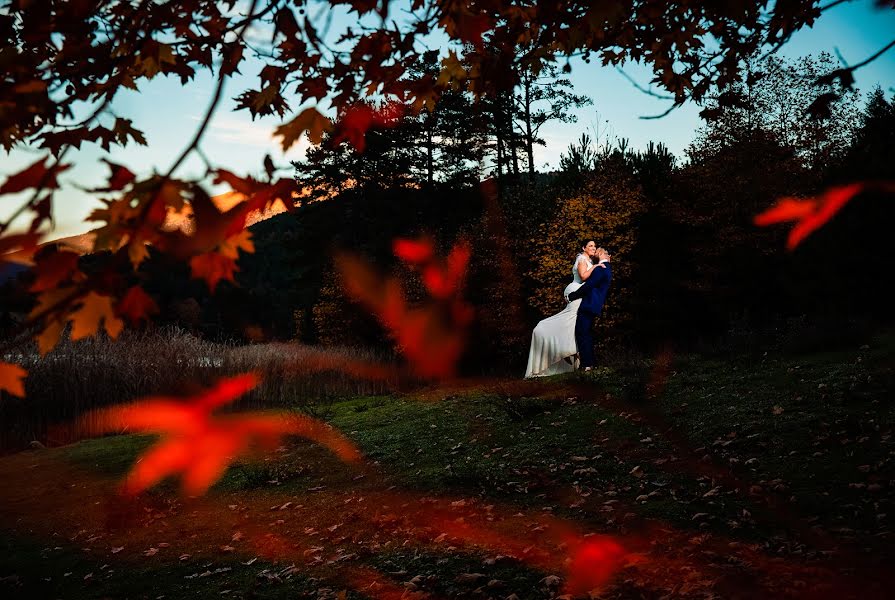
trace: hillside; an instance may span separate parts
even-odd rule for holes
[[[474,381],[376,397],[344,398],[310,408],[352,439],[366,457],[361,464],[346,464],[302,438],[293,438],[272,453],[238,460],[204,498],[182,498],[171,480],[130,501],[116,497],[116,486],[154,438],[142,436],[115,436],[0,458],[2,532],[0,587],[18,597],[143,597],[148,588],[156,595],[213,598],[361,598],[372,589],[408,598],[407,590],[445,598],[554,598],[575,575],[599,590],[599,598],[882,598],[891,584],[893,491],[893,363],[895,340],[890,334],[839,352],[732,357],[724,363],[692,355],[621,370],[604,368],[590,376],[563,376],[542,381]],[[585,574],[577,544],[584,539],[604,550]]]
[[[82,254],[92,253],[95,237],[93,233],[87,232],[82,234],[61,238],[46,242],[45,244],[54,244],[66,249]],[[177,212],[169,211],[162,229],[171,231],[179,229],[188,234],[192,229],[192,211],[190,206],[186,205],[182,211]],[[278,202],[264,211],[253,211],[247,216],[246,223],[249,227],[282,213],[288,209],[280,202]],[[230,192],[211,197],[212,201],[221,212],[225,212],[240,202],[244,200],[244,196],[236,192]]]

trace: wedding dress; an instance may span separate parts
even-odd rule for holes
[[[574,371],[578,367],[577,347],[574,333],[580,299],[569,302],[568,295],[582,285],[583,281],[578,272],[578,266],[581,261],[587,261],[588,270],[594,267],[584,254],[579,254],[572,267],[573,281],[564,289],[563,296],[568,304],[562,311],[539,322],[533,331],[525,378],[547,376]]]

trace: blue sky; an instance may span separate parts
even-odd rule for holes
[[[49,238],[79,233],[92,227],[82,219],[96,206],[96,199],[76,188],[101,185],[108,170],[99,160],[103,158],[122,164],[139,174],[167,170],[195,132],[212,94],[214,81],[209,73],[199,73],[191,83],[181,87],[178,77],[159,77],[145,84],[140,92],[125,91],[117,97],[113,107],[116,114],[133,119],[137,127],[145,131],[149,146],[113,147],[109,154],[90,144],[69,155],[75,166],[61,177],[64,187],[57,195],[55,205],[56,229]],[[662,142],[680,157],[700,124],[699,107],[686,104],[660,120],[642,120],[640,116],[662,113],[669,103],[639,92],[615,69],[575,61],[571,77],[576,91],[592,97],[594,104],[577,111],[577,124],[550,123],[541,130],[548,146],[535,148],[536,166],[540,171],[558,166],[560,154],[585,131],[607,138],[627,137],[634,148],[643,148],[649,141]],[[243,75],[227,82],[223,101],[201,146],[213,163],[241,174],[261,175],[263,157],[269,153],[288,175],[288,161],[302,157],[307,143],[303,140],[284,155],[270,134],[281,121],[275,116],[252,121],[248,111],[233,112],[233,97],[248,87],[256,86],[260,63],[253,60],[241,68]],[[865,59],[891,40],[895,28],[895,10],[875,10],[873,0],[860,0],[839,5],[823,15],[813,28],[798,32],[780,54],[793,57],[838,50],[851,65]],[[865,93],[878,83],[889,92],[895,86],[895,49],[856,72],[857,86]],[[0,176],[14,173],[44,154],[36,149],[23,148],[4,156]],[[646,86],[651,78],[649,69],[636,65],[626,65],[626,74]],[[184,177],[204,174],[204,166],[194,156],[177,173]],[[4,197],[0,206],[0,219],[16,207],[15,197]]]

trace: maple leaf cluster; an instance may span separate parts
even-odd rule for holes
[[[255,252],[246,220],[252,212],[266,210],[278,201],[291,208],[294,183],[290,178],[263,182],[222,170],[215,171],[216,183],[227,183],[243,200],[222,213],[198,183],[157,175],[141,181],[126,167],[107,161],[110,171],[106,185],[94,191],[108,196],[87,219],[100,224],[95,230],[94,251],[106,251],[112,255],[105,267],[89,274],[80,269],[80,256],[75,252],[53,246],[41,247],[38,229],[49,216],[40,205],[29,232],[0,237],[0,260],[21,262],[31,266],[34,279],[27,290],[35,296],[35,303],[26,320],[26,326],[32,330],[41,356],[51,351],[69,324],[71,340],[77,340],[104,332],[111,338],[117,337],[127,320],[134,326],[159,310],[155,302],[134,280],[141,264],[149,255],[149,246],[190,264],[193,277],[205,280],[213,291],[222,280],[233,281],[240,252]],[[0,196],[44,188],[52,191],[59,187],[57,177],[68,165],[48,166],[48,159],[42,159],[9,177],[0,187]],[[0,373],[0,387],[16,395],[23,395],[21,368],[3,363]],[[169,215],[188,214],[189,232],[168,228]]]
[[[383,277],[370,267],[349,256],[337,256],[336,263],[345,289],[351,298],[363,305],[377,316],[415,372],[422,377],[442,378],[454,375],[465,344],[467,330],[474,316],[473,308],[462,298],[463,284],[471,253],[470,245],[459,241],[443,259],[436,256],[434,244],[428,239],[396,239],[393,245],[394,255],[419,274],[430,299],[415,307],[408,302],[402,281],[396,277]]]
[[[234,11],[232,1],[188,0],[161,4],[147,1],[115,3],[81,1],[58,3],[43,1],[13,3],[7,14],[0,16],[0,32],[9,73],[0,84],[0,97],[20,99],[0,110],[0,142],[8,149],[21,142],[36,143],[54,153],[89,141],[108,149],[112,144],[147,143],[144,135],[129,118],[115,116],[109,123],[74,118],[82,104],[104,108],[122,88],[133,89],[160,75],[176,77],[186,85],[201,70],[217,70],[220,79],[238,72],[250,49],[241,33],[250,25],[269,37],[269,43],[252,48],[264,61],[257,88],[244,90],[235,97],[237,107],[258,116],[274,114],[284,117],[293,105],[330,100],[337,113],[376,93],[419,108],[430,106],[444,88],[466,79],[477,94],[489,93],[516,83],[522,71],[537,71],[560,56],[581,55],[614,65],[640,60],[653,68],[654,82],[673,94],[676,106],[689,98],[699,101],[712,87],[736,80],[742,60],[767,45],[784,43],[796,30],[811,25],[823,10],[817,0],[755,0],[733,4],[708,1],[667,2],[660,11],[651,0],[639,0],[622,4],[578,1],[548,4],[502,0],[449,1],[417,0],[399,11],[391,3],[348,0],[333,2],[254,1]],[[425,36],[437,32],[446,36],[455,47],[464,47],[463,68],[455,53],[445,57],[439,77],[410,78],[411,69],[425,51]],[[304,129],[318,136],[322,119],[306,107],[290,124],[291,135]],[[332,11],[347,8],[365,26],[330,32]]]

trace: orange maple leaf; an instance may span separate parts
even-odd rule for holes
[[[255,247],[252,238],[251,230],[246,229],[242,229],[239,233],[232,235],[227,238],[219,245],[218,252],[224,256],[235,260],[239,258],[239,249],[246,253],[254,253]]]
[[[18,365],[8,363],[4,362],[0,362],[0,390],[19,397],[25,397],[24,380],[27,375],[27,371]]]
[[[190,261],[191,272],[193,278],[204,279],[208,284],[210,291],[214,291],[217,285],[222,279],[234,281],[234,275],[238,268],[236,264],[236,260],[217,252],[209,252],[193,257]]]
[[[218,169],[215,172],[214,184],[227,183],[234,191],[247,196],[253,193],[260,187],[260,183],[250,176],[242,177],[226,169]]]
[[[91,412],[80,419],[79,430],[94,434],[127,430],[161,434],[161,439],[138,459],[124,482],[123,491],[128,494],[138,494],[169,475],[182,474],[182,488],[187,495],[201,495],[221,477],[230,463],[247,450],[253,441],[258,441],[269,447],[276,447],[283,436],[291,434],[303,436],[328,448],[344,461],[360,460],[360,453],[350,441],[326,424],[306,416],[250,413],[212,416],[214,410],[256,387],[260,379],[254,372],[220,380],[215,386],[187,400],[169,397],[149,397],[128,405]]]
[[[73,296],[70,288],[54,287],[40,293],[36,296],[37,303],[28,315],[29,319],[46,318],[43,330],[35,336],[38,346],[39,354],[43,356],[50,352],[58,342],[67,321],[63,316],[63,312],[53,307],[66,306]]]
[[[759,226],[766,226],[783,222],[796,221],[795,225],[789,234],[787,241],[787,250],[793,250],[811,234],[830,220],[851,200],[861,192],[870,189],[878,189],[891,193],[895,192],[895,184],[859,182],[845,185],[832,187],[816,198],[783,197],[772,207],[754,217],[754,223]]]
[[[308,138],[311,143],[317,145],[321,143],[324,132],[332,128],[332,122],[314,107],[308,107],[298,114],[295,119],[276,128],[273,137],[283,137],[281,144],[284,152],[297,142],[303,133],[307,132]]]
[[[123,322],[116,315],[112,305],[112,297],[100,295],[92,291],[86,295],[80,308],[71,313],[70,318],[72,322],[71,339],[75,340],[94,335],[98,332],[101,320],[110,337],[116,338],[123,328]]]

